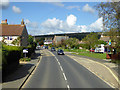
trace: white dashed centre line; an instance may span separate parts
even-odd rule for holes
[[[63,73],[64,79],[67,80],[66,75],[65,77],[65,73]]]
[[[62,67],[56,56],[51,52],[49,51],[55,58],[57,61],[59,65],[62,72],[64,78],[67,84],[67,86],[68,90],[70,90],[70,86],[68,84],[66,76]]]

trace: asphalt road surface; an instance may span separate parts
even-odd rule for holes
[[[81,65],[65,55],[57,55],[57,53],[56,52],[52,52],[47,50],[42,50],[42,58],[37,68],[36,69],[29,78],[25,84],[22,88],[69,88],[67,89],[72,88],[111,88],[111,87],[99,78],[85,68]]]

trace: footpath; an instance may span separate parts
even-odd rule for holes
[[[22,87],[22,86],[33,71],[36,67],[37,64],[40,60],[40,55],[41,57],[40,52],[40,50],[35,50],[35,52],[36,53],[32,54],[31,59],[31,61],[27,62],[20,62],[20,64],[16,71],[6,77],[4,82],[2,83],[2,87],[3,89],[14,88],[18,89]]]
[[[65,56],[66,55],[74,60],[79,63],[90,71],[101,79],[105,82],[111,86],[111,87],[120,89],[120,82],[119,78],[120,72],[119,73],[120,67],[120,66],[114,63],[111,63],[110,60],[104,59],[105,60],[101,59],[97,59],[85,56],[71,54],[71,52],[65,52]]]

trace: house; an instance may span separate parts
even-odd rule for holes
[[[100,38],[100,40],[102,40],[106,42],[107,44],[109,42],[110,38],[110,36],[105,36],[102,34]]]
[[[52,44],[53,42],[53,37],[45,37],[44,44]]]
[[[22,18],[21,24],[14,25],[10,25],[7,23],[7,19],[5,20],[3,20],[0,25],[1,28],[2,26],[2,33],[0,33],[0,41],[6,43],[7,45],[18,46],[27,46],[28,44],[28,34],[26,26],[24,23],[23,19]]]
[[[69,39],[69,36],[54,36],[53,42],[56,44],[61,42],[61,40],[65,40]]]

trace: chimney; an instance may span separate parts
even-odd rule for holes
[[[7,19],[3,20],[2,19],[1,24],[8,24],[7,21]]]
[[[24,20],[22,18],[21,25],[24,25]]]

